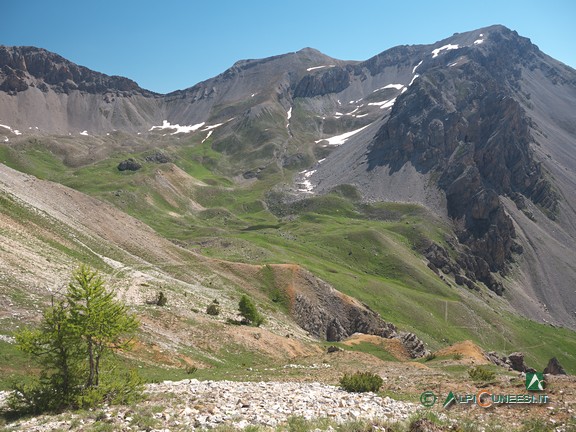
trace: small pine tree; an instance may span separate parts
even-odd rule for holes
[[[18,348],[34,357],[39,363],[42,369],[40,381],[34,385],[26,387],[16,387],[9,402],[11,407],[22,411],[37,412],[96,405],[104,401],[119,402],[125,401],[139,392],[139,378],[133,375],[101,383],[100,377],[101,363],[107,353],[120,349],[129,349],[130,335],[139,327],[135,317],[128,312],[126,306],[116,301],[112,292],[106,290],[102,279],[96,272],[83,265],[76,271],[65,295],[49,309],[44,312],[42,324],[38,329],[21,331],[16,336]]]
[[[247,324],[252,325],[258,327],[263,323],[264,319],[262,315],[257,311],[256,307],[251,299],[243,294],[239,302],[239,311],[244,320]]]

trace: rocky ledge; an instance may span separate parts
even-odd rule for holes
[[[387,397],[382,398],[372,393],[349,393],[337,387],[315,383],[203,381],[192,379],[176,382],[169,381],[148,385],[146,391],[146,401],[136,407],[106,407],[95,416],[87,416],[81,413],[63,414],[51,417],[34,418],[8,425],[6,430],[45,431],[59,429],[65,430],[82,429],[97,421],[109,423],[114,430],[140,430],[141,423],[147,423],[147,430],[166,431],[203,429],[226,425],[243,428],[253,425],[274,427],[288,421],[290,417],[302,417],[306,419],[329,418],[339,423],[362,419],[378,419],[393,422],[406,420],[419,407],[412,403],[395,401]],[[148,410],[145,405],[151,405]]]

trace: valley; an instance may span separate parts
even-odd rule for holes
[[[502,26],[492,26],[427,45],[396,47],[362,63],[335,60],[311,48],[266,59],[241,61],[215,78],[163,96],[141,89],[131,80],[97,74],[44,50],[2,46],[4,66],[0,91],[0,174],[0,391],[38,371],[12,344],[15,332],[39,321],[43,309],[66,286],[73,270],[82,262],[101,272],[107,284],[141,321],[134,348],[120,357],[151,383],[189,379],[209,380],[315,382],[336,385],[341,375],[363,369],[389,377],[382,390],[390,397],[415,403],[429,382],[448,382],[447,388],[463,389],[471,365],[489,363],[484,354],[524,352],[527,365],[541,372],[554,356],[571,376],[576,372],[576,277],[574,188],[576,181],[574,112],[569,110],[576,100],[576,72],[541,53],[532,43]],[[248,293],[266,318],[261,327],[237,326],[239,297]],[[572,402],[552,405],[563,422],[569,421],[574,406],[572,377],[553,377],[550,382],[566,388]],[[498,373],[497,388],[522,387],[518,373],[490,364]],[[438,354],[465,341],[479,348],[480,357],[461,352]],[[221,311],[216,317],[205,312],[215,299]],[[555,111],[543,108],[554,97],[563,100]],[[165,307],[153,303],[161,291],[168,298]],[[339,352],[325,353],[328,346],[338,346]],[[535,419],[547,408],[534,410]],[[409,387],[401,376],[410,375]]]

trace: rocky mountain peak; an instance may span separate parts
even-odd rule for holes
[[[142,89],[132,80],[118,76],[109,76],[72,63],[59,55],[40,48],[32,47],[14,47],[0,46],[0,90],[14,94],[26,90],[31,87],[36,87],[46,93],[49,88],[58,93],[68,93],[73,90],[78,90],[90,93],[118,92],[132,94],[154,95],[152,93]]]

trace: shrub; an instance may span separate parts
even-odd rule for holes
[[[220,311],[220,307],[218,302],[219,301],[215,300],[209,305],[208,306],[206,310],[206,313],[210,315],[215,316],[219,315]]]
[[[340,380],[340,386],[345,390],[349,392],[377,392],[383,384],[383,380],[379,375],[369,372],[357,372],[351,375],[345,374]]]
[[[163,292],[161,290],[156,301],[156,305],[159,306],[165,306],[167,303],[167,298]]]
[[[251,299],[247,296],[243,295],[239,302],[239,311],[243,318],[246,324],[247,324],[259,327],[263,323],[264,319],[262,315],[257,311],[256,307]]]
[[[482,382],[489,382],[494,380],[496,376],[494,372],[480,366],[478,366],[468,370],[468,374],[473,381]]]

